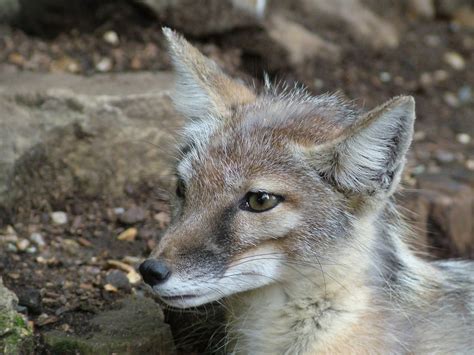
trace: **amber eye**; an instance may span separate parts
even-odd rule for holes
[[[281,196],[274,195],[263,191],[251,192],[253,191],[247,193],[245,200],[241,208],[248,211],[253,212],[264,212],[269,210],[277,206],[283,199]]]
[[[177,182],[176,191],[176,195],[180,198],[184,198],[185,196],[185,192],[186,190],[184,181],[180,178],[179,178]]]

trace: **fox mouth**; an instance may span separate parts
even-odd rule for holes
[[[181,308],[185,308],[197,306],[210,302],[212,297],[209,299],[209,293],[197,294],[192,294],[170,295],[163,295],[158,293],[158,295],[163,302],[168,305],[174,307]]]
[[[160,295],[161,298],[165,301],[185,300],[186,300],[198,297],[200,297],[200,295],[190,294],[185,294],[181,295],[172,295],[168,296]]]

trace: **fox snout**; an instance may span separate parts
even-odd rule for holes
[[[139,267],[139,271],[145,283],[146,283],[152,287],[161,283],[165,282],[171,275],[171,271],[167,264],[163,261],[155,259],[146,259]]]

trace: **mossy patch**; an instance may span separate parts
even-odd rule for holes
[[[7,355],[28,354],[33,353],[33,344],[32,331],[22,317],[14,312],[10,311],[3,311],[0,314],[0,353]]]

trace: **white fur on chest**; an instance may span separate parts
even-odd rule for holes
[[[298,287],[300,296],[295,298],[296,289],[292,290],[285,289],[280,286],[272,286],[244,296],[240,299],[234,300],[231,304],[237,316],[230,319],[229,334],[234,354],[312,354],[320,352],[329,347],[343,333],[357,321],[359,312],[366,304],[365,299],[361,299],[361,294],[356,292],[348,298],[340,299],[335,294],[332,301],[328,301],[326,291],[316,290],[308,284],[303,283]],[[310,292],[306,295],[305,288]]]

